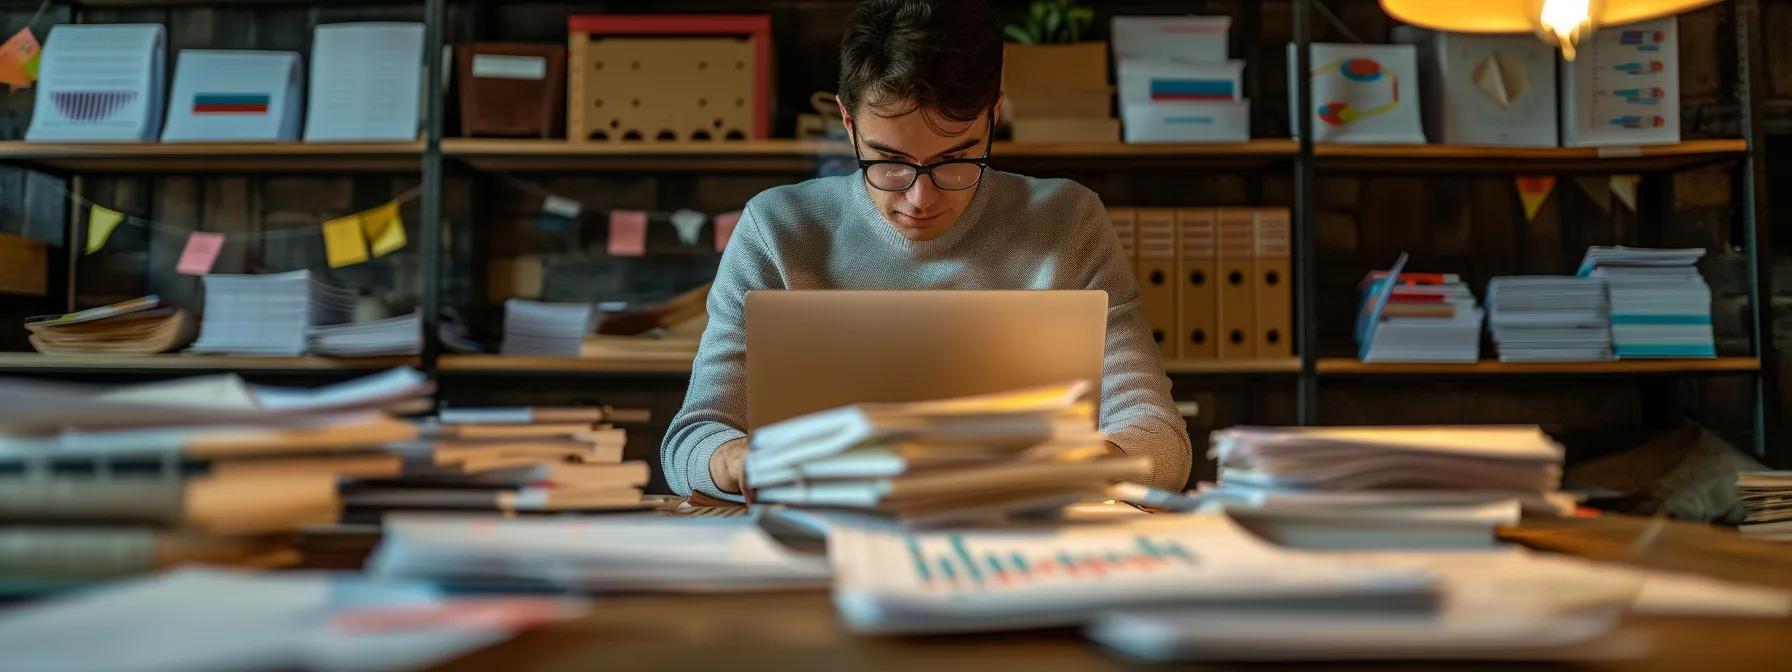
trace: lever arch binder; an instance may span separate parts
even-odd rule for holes
[[[1218,356],[1222,359],[1250,359],[1256,357],[1256,304],[1253,260],[1255,211],[1249,208],[1221,208],[1216,211],[1217,245],[1218,324],[1220,333]]]
[[[1209,360],[1219,357],[1218,309],[1215,210],[1210,208],[1193,208],[1176,211],[1179,232],[1177,270],[1178,292],[1178,350],[1180,359]]]
[[[1174,209],[1141,209],[1136,212],[1137,247],[1138,253],[1137,275],[1142,295],[1141,311],[1148,323],[1162,356],[1167,359],[1176,357],[1178,340],[1172,337],[1177,327],[1177,287],[1173,277],[1176,271],[1176,218]]]

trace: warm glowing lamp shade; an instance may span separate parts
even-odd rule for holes
[[[1566,58],[1573,61],[1576,46],[1587,39],[1600,26],[1621,25],[1669,16],[1712,4],[1718,0],[1381,0],[1381,5],[1390,16],[1405,23],[1436,30],[1465,33],[1512,33],[1533,32],[1546,42],[1561,47]]]

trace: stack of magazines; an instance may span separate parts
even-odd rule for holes
[[[1360,285],[1361,297],[1356,335],[1361,362],[1471,363],[1478,361],[1483,312],[1466,284],[1455,274],[1404,272],[1405,254],[1391,270],[1371,272]]]
[[[314,280],[309,271],[302,271],[265,275],[204,275],[205,300],[199,340],[190,348],[195,353],[294,357],[306,354],[309,348],[309,334],[313,328],[352,322],[355,299],[354,292]]]
[[[1591,247],[1585,256],[1577,274],[1582,277],[1599,278],[1607,282],[1610,304],[1610,322],[1615,353],[1618,358],[1716,357],[1711,314],[1711,291],[1694,264],[1706,253],[1703,249],[1643,249],[1619,247]]]
[[[1611,330],[1605,280],[1598,278],[1580,278],[1569,276],[1509,276],[1492,278],[1488,284],[1489,331],[1497,346],[1500,362],[1519,362],[1605,361],[1613,358]]]

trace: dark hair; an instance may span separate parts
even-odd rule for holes
[[[958,122],[972,121],[993,107],[999,98],[1004,47],[998,17],[984,0],[864,0],[855,7],[846,24],[840,48],[840,75],[837,95],[848,113],[857,114],[862,104],[881,116],[898,116],[928,107],[941,117]]]

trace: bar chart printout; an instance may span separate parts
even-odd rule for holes
[[[985,537],[972,541],[960,534],[926,536],[908,535],[905,540],[913,580],[921,590],[943,592],[981,591],[1035,585],[1047,582],[1089,582],[1121,575],[1146,575],[1188,568],[1200,564],[1199,556],[1179,540],[1146,534],[1118,536],[1095,543],[1042,543],[1036,539],[1009,539]]]

